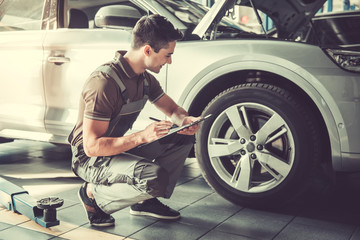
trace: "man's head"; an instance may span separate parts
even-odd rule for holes
[[[132,42],[131,47],[134,49],[138,49],[145,45],[150,45],[154,50],[157,54],[161,48],[167,48],[169,43],[175,41],[182,39],[183,35],[178,29],[175,29],[171,22],[170,22],[164,17],[160,15],[156,14],[157,15],[144,16],[137,22],[133,30]]]
[[[143,16],[136,24],[133,30],[132,41],[131,47],[133,52],[138,52],[142,57],[142,62],[141,66],[140,71],[147,69],[155,73],[159,73],[162,67],[166,64],[171,64],[172,60],[171,56],[174,52],[176,41],[182,38],[183,34],[170,23],[165,17],[158,15]]]

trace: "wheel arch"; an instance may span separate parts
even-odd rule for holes
[[[279,65],[267,62],[249,61],[247,62],[238,62],[225,65],[212,70],[206,74],[192,80],[187,87],[188,91],[184,91],[178,102],[187,109],[191,115],[198,116],[212,99],[217,95],[228,88],[242,83],[261,82],[275,85],[284,89],[301,97],[311,109],[317,118],[321,127],[321,133],[325,140],[323,145],[329,150],[324,158],[327,163],[331,164],[334,170],[341,170],[341,153],[340,136],[348,140],[345,128],[340,134],[336,123],[340,122],[344,122],[335,102],[327,91],[318,80],[304,69],[297,71],[291,70]],[[325,95],[327,102],[322,95]],[[299,72],[303,73],[300,76]],[[316,85],[317,89],[313,86]]]

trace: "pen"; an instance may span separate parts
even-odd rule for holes
[[[156,118],[150,117],[148,118],[154,121],[158,121],[156,122],[162,121]]]

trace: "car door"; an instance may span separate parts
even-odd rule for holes
[[[43,56],[42,43],[46,32],[42,29],[42,16],[44,5],[44,0],[11,1],[9,0],[2,0],[0,3],[0,99],[0,134],[14,137],[14,130],[20,130],[44,132],[44,100],[42,78],[42,66]]]
[[[49,31],[44,44],[44,82],[46,101],[47,106],[45,116],[45,122],[47,131],[54,135],[66,137],[72,129],[77,119],[79,103],[82,88],[85,81],[96,68],[112,59],[117,48],[127,44],[120,41],[116,43],[110,39],[116,39],[116,36],[107,32],[97,35],[100,37],[93,39],[93,34],[90,30],[70,29],[57,30]],[[126,34],[120,34],[119,39],[123,38],[127,39]]]
[[[56,14],[60,12],[64,12],[69,13],[69,24],[59,27],[63,24],[58,24],[57,28],[49,30],[44,41],[44,83],[46,103],[45,122],[47,132],[55,136],[54,142],[65,142],[67,137],[74,126],[78,116],[78,110],[81,93],[84,83],[93,71],[99,66],[113,59],[115,55],[115,51],[121,49],[127,49],[129,45],[131,36],[130,32],[117,30],[110,30],[99,28],[94,28],[91,23],[93,9],[87,12],[83,9],[72,8],[70,4],[69,9],[61,10],[58,9]],[[71,24],[72,18],[77,19],[76,24]],[[72,9],[76,9],[76,11],[69,11]],[[57,19],[61,19],[59,15]],[[78,20],[81,18],[86,20]],[[76,16],[70,14],[77,14]]]
[[[44,83],[46,102],[45,124],[47,132],[57,137],[54,142],[64,142],[75,124],[78,116],[78,110],[80,97],[84,82],[97,67],[113,59],[117,50],[125,50],[129,49],[131,36],[131,29],[126,30],[117,28],[97,27],[94,24],[94,19],[96,12],[103,6],[93,5],[91,2],[83,1],[77,2],[68,2],[68,5],[64,5],[64,12],[68,14],[69,23],[59,24],[57,28],[48,31],[44,43]],[[137,131],[144,128],[144,126],[150,123],[148,118],[152,113],[155,107],[151,104],[147,104],[145,111],[141,115],[133,127],[133,131]],[[133,4],[128,1],[117,2],[118,5],[136,6],[142,15],[147,14],[143,7]],[[161,73],[156,75],[160,82],[165,83],[166,69]],[[165,117],[158,110],[154,117]],[[73,18],[78,20],[74,25],[71,23]],[[88,24],[85,20],[81,23],[79,19],[88,19]],[[59,9],[56,14],[63,11]],[[59,15],[56,19],[62,19]]]

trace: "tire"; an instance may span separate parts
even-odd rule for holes
[[[285,202],[290,201],[306,190],[311,176],[320,158],[320,136],[316,124],[316,120],[312,117],[311,112],[303,103],[290,93],[278,87],[265,84],[254,83],[235,86],[226,90],[214,98],[204,110],[202,115],[212,114],[211,118],[203,123],[196,137],[195,153],[202,171],[203,176],[212,188],[223,197],[236,204],[257,207],[274,207]]]

